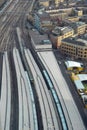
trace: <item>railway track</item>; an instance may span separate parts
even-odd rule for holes
[[[19,102],[19,130],[24,129],[24,130],[28,130],[30,129],[34,130],[34,120],[35,122],[34,118],[33,107],[32,109],[33,103],[31,99],[31,96],[29,91],[29,87],[28,80],[26,78],[25,71],[24,71],[22,63],[20,57],[18,50],[15,48],[13,50],[13,56],[16,72],[17,78],[18,90],[19,100],[18,98]]]
[[[2,76],[1,91],[1,97],[0,106],[1,120],[1,130],[10,130],[10,123],[11,119],[10,121],[11,107],[11,83],[10,72],[9,63],[8,59],[7,52],[4,52],[3,59],[3,65]]]
[[[25,56],[27,60],[29,66],[30,66],[32,73],[34,76],[35,87],[37,92],[40,104],[41,110],[42,119],[43,123],[43,129],[45,130],[49,129],[54,130],[56,129],[59,130],[57,129],[61,130],[61,126],[59,124],[57,114],[55,111],[53,104],[53,103],[50,96],[50,92],[48,92],[45,82],[44,82],[39,69],[38,68],[29,50],[27,49],[23,50],[25,51]]]
[[[30,2],[26,1],[28,0],[24,1],[19,1],[21,0],[17,1],[15,4],[15,2],[11,3],[12,4],[8,6],[5,10],[5,13],[7,11],[6,15],[3,11],[1,17],[2,19],[3,17],[4,16],[5,20],[0,23],[1,28],[0,35],[0,50],[3,51],[4,49],[5,48],[6,50],[7,46],[6,49],[5,46],[7,44],[8,47],[8,44],[7,42],[4,42],[4,39],[7,39],[9,36],[9,29],[8,31],[9,27],[11,31],[13,27],[14,28],[18,26],[19,26],[23,27],[22,26],[23,19],[25,15],[27,10],[28,10],[30,6]],[[12,12],[10,13],[8,13],[8,11],[11,7],[13,3],[14,5],[12,9]],[[6,33],[8,33],[7,38],[6,35],[5,37]],[[9,44],[12,44],[11,41]],[[26,6],[23,6],[24,5]],[[19,13],[20,12],[22,13]],[[19,21],[21,22],[18,22]]]
[[[15,67],[12,54],[12,51],[13,47],[10,52],[9,50],[8,53],[10,68],[11,82],[11,111],[10,120],[11,118],[10,126],[10,130],[18,130],[18,129],[19,121],[18,123],[19,119],[19,115],[18,117],[19,112],[19,108],[18,95],[17,79],[15,68]]]
[[[63,97],[59,88],[57,87],[59,85],[56,83],[56,81],[53,75],[51,72],[49,67],[43,58],[42,55],[40,54],[40,52],[38,52],[38,55],[40,59],[45,67],[45,69],[49,73],[45,75],[47,75],[50,76],[52,83],[53,83],[54,90],[56,93],[60,101],[60,104],[62,106],[63,113],[64,115],[63,115],[64,117],[63,118],[65,118],[66,121],[65,123],[67,123],[68,129],[73,130],[73,127],[70,119],[68,111],[65,104],[65,102],[64,103]],[[62,123],[64,123],[62,122]],[[49,74],[49,75],[48,74]],[[57,108],[58,109],[58,108]],[[62,125],[63,125],[63,124]]]
[[[45,55],[44,51],[42,56],[42,52],[38,52],[38,54],[47,71],[48,72],[53,83],[56,91],[61,100],[60,100],[63,107],[63,109],[66,119],[68,126],[69,129],[72,130],[70,129],[74,130],[77,129],[76,126],[77,128],[76,124],[77,124],[81,125],[79,127],[80,130],[84,130],[83,129],[85,130],[85,127],[78,111],[75,104],[74,103],[72,96],[71,96],[69,91],[68,88],[68,87],[63,77],[62,76],[61,71],[60,73],[60,69],[58,72],[57,68],[58,70],[59,68],[56,61],[55,62],[55,57],[53,61],[54,62],[56,67],[55,68],[55,69],[53,69],[54,65],[51,67],[50,67],[49,63],[46,62],[45,56],[44,53]],[[74,110],[74,116],[71,112],[71,111],[73,112]],[[69,102],[67,102],[67,99],[71,101]],[[50,56],[50,52],[46,52],[49,53],[49,57]],[[58,75],[59,73],[60,77]],[[58,76],[58,78],[55,77]],[[65,88],[63,87],[64,85],[65,87]],[[54,70],[56,69],[56,71]]]

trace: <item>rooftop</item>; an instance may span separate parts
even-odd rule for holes
[[[57,28],[56,26],[52,32],[54,34],[59,35],[64,34],[73,30],[72,28],[68,26],[62,27],[57,26]]]
[[[76,86],[77,89],[84,89],[84,84],[83,86],[82,81],[87,81],[87,74],[79,74],[77,75],[78,79],[79,80],[74,80],[74,82]]]
[[[77,89],[84,89],[84,87],[80,80],[75,80],[74,82]]]
[[[86,81],[87,79],[87,74],[80,74],[76,75],[78,76],[80,81]]]
[[[41,18],[50,18],[50,15],[44,11],[38,11],[36,14]]]
[[[65,63],[67,68],[76,67],[82,67],[83,64],[78,62],[72,61],[66,61]]]
[[[52,45],[51,42],[46,34],[42,35],[36,30],[32,31],[34,30],[30,30],[29,33],[29,34],[31,38],[32,44],[36,51],[38,48],[38,50],[41,49],[52,49]]]
[[[85,22],[78,21],[80,22],[72,22],[70,25],[70,26],[76,28],[74,27],[78,27],[86,24],[85,23]]]
[[[39,2],[50,2],[47,0],[39,0]]]
[[[83,20],[87,20],[87,15],[83,16],[80,18]]]
[[[36,44],[43,44],[42,40],[43,41],[44,40],[48,40],[48,36],[46,34],[42,35],[36,30],[30,30],[29,33],[31,37],[32,37]]]
[[[87,46],[87,38],[83,37],[84,38],[78,38],[74,37],[76,38],[71,37],[70,38],[66,38],[61,41],[65,42],[77,45],[83,46]]]

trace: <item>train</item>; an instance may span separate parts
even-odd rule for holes
[[[46,70],[43,70],[43,75],[48,87],[49,87],[50,90],[54,100],[57,110],[58,113],[60,118],[63,130],[68,130],[68,128],[65,116],[63,111],[62,106],[57,94],[55,89],[53,85],[49,75]]]

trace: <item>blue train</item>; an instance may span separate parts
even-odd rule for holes
[[[57,110],[58,111],[61,122],[63,130],[68,130],[67,122],[66,121],[63,111],[60,101],[58,97],[55,89],[49,76],[46,70],[43,70],[43,75],[48,86],[49,91],[50,90],[54,100]]]

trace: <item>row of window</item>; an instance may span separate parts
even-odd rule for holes
[[[67,50],[62,50],[63,53],[69,55],[73,56],[74,57],[75,57],[75,53],[73,52],[71,52]]]
[[[68,37],[73,35],[73,32],[69,32],[69,33],[64,34],[63,37],[64,38]]]
[[[65,48],[71,48],[75,49],[77,47],[64,43],[62,43],[62,46]],[[85,46],[85,48],[77,46],[78,50],[81,51],[87,52],[87,48]]]
[[[85,54],[87,54],[87,52],[82,51],[78,51],[78,53]]]
[[[63,50],[67,50],[75,52],[76,50],[76,48],[72,48],[68,46],[69,47],[65,46],[61,46],[61,47]],[[87,54],[87,51],[79,50],[79,47],[78,49],[78,54]]]
[[[87,55],[80,55],[78,54],[79,59],[80,57],[83,58],[87,58]]]
[[[71,48],[63,47],[64,46],[60,47],[64,50],[66,50],[70,51],[75,52],[75,49]]]
[[[61,44],[65,47],[70,48],[76,48],[76,47],[65,43]]]
[[[66,50],[62,50],[63,52],[64,53],[68,55],[70,55],[74,57],[76,57],[77,55],[72,52],[70,52]],[[78,59],[79,58],[87,58],[87,55],[82,55],[78,54]]]
[[[78,54],[77,52],[77,54],[73,51],[66,50],[62,48],[61,47],[62,52],[69,55],[74,56],[74,57],[78,55],[79,58],[87,58],[87,54]]]

